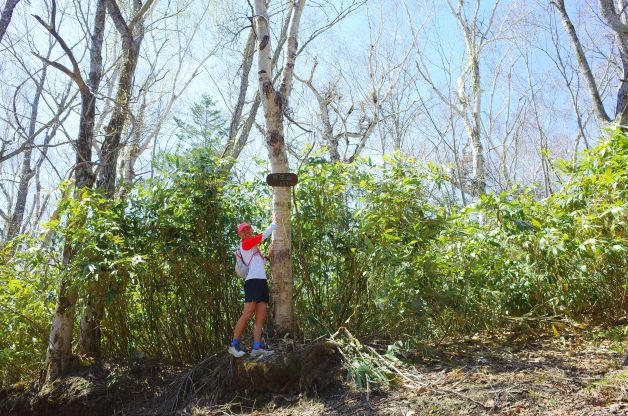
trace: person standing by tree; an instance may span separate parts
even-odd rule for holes
[[[261,336],[264,323],[267,313],[267,305],[269,301],[269,291],[264,267],[265,261],[258,246],[263,240],[271,236],[276,227],[274,222],[262,233],[254,235],[251,224],[243,223],[238,225],[237,230],[238,236],[241,240],[236,254],[242,262],[248,266],[248,272],[246,276],[244,285],[245,299],[244,310],[235,326],[233,338],[228,352],[235,357],[241,357],[247,353],[240,348],[239,342],[241,335],[250,319],[255,315],[255,322],[253,328],[253,347],[250,354],[253,357],[272,354],[273,351],[261,348]],[[272,256],[272,245],[268,252]]]

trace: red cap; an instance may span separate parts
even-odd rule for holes
[[[252,227],[250,224],[246,223],[242,223],[237,226],[237,233],[239,233],[247,229],[252,229]]]

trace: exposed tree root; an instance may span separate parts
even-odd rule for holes
[[[201,397],[210,405],[231,400],[235,397],[261,397],[268,395],[321,392],[338,383],[341,364],[340,355],[335,344],[328,342],[318,342],[304,347],[293,352],[278,352],[269,356],[255,359],[245,357],[236,359],[226,353],[215,354],[195,365],[168,388],[163,397],[163,404],[158,413],[166,415],[171,414],[187,403]]]

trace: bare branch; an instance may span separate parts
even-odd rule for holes
[[[584,54],[583,48],[572,23],[565,8],[564,0],[549,1],[558,11],[562,22],[569,37],[573,48],[581,71],[587,82],[587,86],[592,100],[595,111],[599,118],[604,122],[610,122],[611,119],[605,109],[601,98],[599,90],[594,78],[588,61]]]
[[[149,11],[153,4],[155,0],[148,0],[139,10],[135,15],[129,25],[130,32],[131,31],[133,31],[136,24],[142,20],[147,12]],[[115,0],[114,0],[110,0],[108,1],[115,2]]]
[[[120,10],[116,0],[103,0],[106,2],[107,8],[116,28],[121,35],[127,37],[132,36],[132,28],[128,26]],[[153,3],[149,2],[147,3]]]
[[[66,67],[60,64],[48,60],[36,54],[37,57],[55,68],[65,73],[74,80],[81,91],[87,90],[87,86],[82,78],[77,60],[75,58],[73,53],[63,38],[58,33],[54,27],[46,23],[38,15],[32,15],[58,42],[61,47],[70,61],[73,69],[71,71]]]
[[[78,84],[83,81],[81,77],[77,77],[75,73],[65,66],[57,62],[51,61],[36,53],[33,53],[33,55],[40,59],[44,63],[51,66],[68,75],[72,80]]]
[[[7,0],[1,14],[0,21],[0,42],[1,42],[5,34],[12,17],[13,11],[15,7],[20,0]]]

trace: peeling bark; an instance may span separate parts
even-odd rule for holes
[[[456,18],[463,33],[468,59],[467,67],[463,71],[458,81],[458,89],[457,93],[461,108],[458,110],[461,114],[468,133],[472,151],[472,195],[479,196],[486,193],[486,165],[481,133],[482,126],[481,121],[481,102],[482,94],[480,70],[480,53],[485,39],[478,40],[478,29],[477,22],[480,2],[478,0],[472,22],[471,24],[462,14],[463,0],[459,0],[456,11],[449,2],[450,9]],[[471,75],[471,91],[467,95],[466,88],[466,78],[469,71]],[[496,1],[488,26],[492,25],[492,20],[499,1]]]
[[[283,118],[283,111],[292,88],[293,70],[296,57],[297,37],[301,14],[306,0],[300,0],[294,3],[289,24],[285,66],[284,67],[280,91],[274,89],[272,75],[272,61],[268,14],[265,0],[256,0],[254,5],[255,13],[254,19],[258,45],[258,64],[259,86],[261,93],[261,102],[264,109],[268,150],[272,173],[285,173],[290,172],[284,135]],[[291,189],[287,187],[274,187],[273,192],[273,217],[278,226],[273,235],[273,260],[271,264],[273,283],[273,314],[275,327],[279,333],[293,333],[294,315],[291,251]]]

